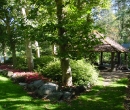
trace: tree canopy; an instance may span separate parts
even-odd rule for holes
[[[113,1],[107,0],[69,0],[45,0],[47,1],[39,0],[2,0],[0,3],[0,42],[3,47],[1,48],[4,54],[5,47],[9,47],[12,54],[14,68],[17,63],[17,59],[16,61],[17,52],[24,51],[28,64],[28,68],[33,71],[33,48],[32,43],[36,42],[40,44],[40,46],[46,42],[50,45],[56,45],[58,49],[57,50],[57,57],[60,58],[63,77],[62,79],[65,86],[67,83],[67,72],[69,71],[71,77],[71,71],[69,63],[69,59],[80,59],[86,56],[91,49],[101,41],[93,34],[93,30],[96,30],[104,32],[105,36],[113,36],[117,38],[122,37],[125,43],[128,39],[129,33],[129,16],[130,10],[129,6],[130,4],[129,0],[111,0]],[[43,47],[40,49],[43,50]]]

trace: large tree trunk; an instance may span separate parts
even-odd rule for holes
[[[69,59],[65,58],[64,58],[62,59],[61,60],[62,75],[62,84],[65,86],[72,86],[72,75],[71,68],[69,64]]]
[[[34,66],[33,59],[32,50],[32,46],[31,42],[29,38],[25,38],[26,54],[27,62],[27,63],[29,71],[32,71]]]
[[[70,59],[66,58],[67,51],[66,48],[68,44],[63,42],[59,44],[60,49],[60,53],[62,56],[61,61],[60,59],[61,63],[62,75],[62,84],[65,86],[72,86],[72,77],[71,68],[69,64],[69,60]],[[63,22],[62,22],[64,18],[63,17],[63,1],[61,0],[55,0],[57,8],[57,13],[58,27],[58,35],[59,37],[62,41],[66,39],[65,38],[63,35],[65,31],[65,29],[63,27]]]
[[[27,63],[29,71],[32,71],[34,67],[33,57],[32,52],[32,44],[30,38],[26,37],[25,36],[25,41],[26,53]],[[28,22],[26,20],[27,18],[26,9],[24,8],[22,8],[22,12],[24,19],[25,22]]]

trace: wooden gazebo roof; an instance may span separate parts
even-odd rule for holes
[[[105,37],[107,38],[101,39],[101,44],[98,45],[94,47],[94,51],[99,52],[123,52],[121,53],[125,52],[129,52],[129,50],[125,48],[121,45],[109,37]],[[97,33],[98,32],[95,33],[98,38],[99,38],[99,36],[103,37],[103,34]]]

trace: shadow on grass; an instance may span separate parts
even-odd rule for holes
[[[34,99],[28,95],[26,91],[24,91],[24,89],[20,86],[17,84],[12,83],[11,81],[6,78],[2,76],[0,76],[0,110],[44,110],[45,106],[44,108],[44,105],[50,103],[39,99]]]
[[[9,80],[8,79],[1,76],[0,77],[0,110],[124,110],[123,103],[126,91],[126,89],[125,85],[127,84],[127,80],[125,79],[118,80],[118,81],[113,83],[117,85],[112,85],[104,87],[105,86],[97,86],[93,87],[91,91],[85,93],[80,95],[79,97],[72,101],[55,103],[56,104],[38,99],[34,99],[27,95],[26,91],[24,91],[22,87],[17,85],[13,83]]]
[[[102,86],[98,86],[92,87],[94,88],[90,91],[85,93],[80,96],[75,100],[66,104],[67,105],[63,104],[58,108],[54,110],[125,110],[123,105],[126,91],[126,85],[128,81],[125,77],[125,79],[121,79],[116,82],[115,81],[113,86],[113,84],[109,86],[104,87]],[[116,87],[115,85],[116,83]]]

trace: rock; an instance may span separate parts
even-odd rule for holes
[[[19,83],[20,86],[26,86],[28,84],[26,83]]]
[[[48,99],[53,100],[58,100],[56,101],[61,100],[61,97],[63,97],[63,92],[58,91],[54,91],[56,92],[53,92],[47,96]]]
[[[87,86],[83,85],[81,85],[77,87],[79,89],[80,93],[85,92],[87,90]]]
[[[72,97],[72,93],[67,91],[65,92],[63,92],[63,96],[61,100],[70,100]]]
[[[12,77],[14,73],[12,71],[8,71],[7,75],[8,77]]]
[[[78,86],[72,89],[73,96],[74,95],[80,95],[80,93],[82,93],[86,91],[87,90],[87,86],[81,85],[79,86]]]
[[[36,92],[37,94],[41,96],[46,95],[48,95],[52,93],[53,92],[57,91],[58,89],[58,85],[50,82],[46,83],[39,88]]]
[[[43,84],[44,86],[44,82],[41,80],[37,80],[27,85],[27,88],[31,90],[36,90],[42,86]]]

